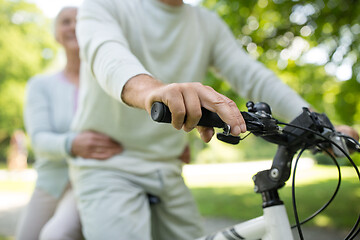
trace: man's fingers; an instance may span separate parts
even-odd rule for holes
[[[150,94],[147,100],[147,110],[150,114],[151,107],[153,103],[157,101],[162,102],[167,105],[171,113],[172,117],[172,123],[173,127],[179,130],[181,129],[184,123],[186,112],[183,96],[181,90],[181,86],[178,84],[170,84],[160,87],[162,88],[157,89],[154,93]]]
[[[217,113],[222,120],[226,123],[230,125],[231,129],[231,134],[235,135],[239,135],[241,133],[246,131],[246,127],[245,122],[239,110],[234,102],[228,98],[223,95],[218,93],[210,87],[206,87],[206,91],[199,91],[199,96],[201,101],[201,105],[209,110]]]
[[[182,96],[178,98],[180,99],[176,101],[174,101],[168,100],[168,102],[167,106],[168,106],[171,113],[172,118],[172,122],[171,122],[174,127],[175,128],[179,130],[181,129],[184,123],[186,112],[186,110],[184,102]]]
[[[201,108],[201,104],[199,98],[197,94],[193,89],[189,89],[189,91],[187,91],[183,92],[183,97],[186,110],[186,120],[184,124],[183,128],[187,133],[196,127],[202,115]]]
[[[179,83],[175,84],[170,84],[159,87],[146,98],[146,108],[150,114],[151,105],[156,101],[162,102],[169,107],[172,115],[172,124],[177,130],[182,128],[186,131],[191,131],[197,124],[201,116],[201,107],[204,107],[209,110],[218,114],[223,121],[231,127],[231,134],[236,135],[246,131],[246,127],[245,122],[239,110],[234,102],[228,98],[212,89],[211,87],[205,86],[200,83]],[[213,130],[207,130],[202,131],[204,141],[210,141],[213,134]],[[184,121],[186,115],[186,121]]]
[[[207,143],[210,141],[214,134],[214,130],[213,128],[198,126],[196,127],[199,133],[202,140]]]

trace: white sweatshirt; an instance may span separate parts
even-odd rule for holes
[[[125,152],[105,163],[77,160],[75,164],[98,164],[116,166],[126,170],[130,166],[120,166],[127,161],[120,158],[142,159],[148,162],[168,162],[181,154],[186,143],[185,132],[174,129],[171,125],[154,123],[146,111],[132,108],[121,102],[121,92],[124,85],[130,78],[140,74],[149,74],[165,83],[174,83],[202,81],[209,67],[213,66],[228,80],[231,85],[241,96],[254,101],[264,101],[270,104],[276,115],[290,119],[295,117],[307,103],[293,91],[285,85],[269,70],[248,56],[237,43],[231,32],[223,21],[214,13],[199,7],[194,7],[186,4],[176,7],[164,4],[158,0],[86,0],[79,12],[77,33],[82,56],[81,82],[79,106],[73,127],[76,131],[91,129],[107,134],[123,144]]]

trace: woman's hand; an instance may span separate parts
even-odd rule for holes
[[[98,132],[92,131],[85,131],[78,134],[75,138],[72,143],[72,147],[71,151],[73,155],[78,156],[84,158],[88,158],[101,160],[105,160],[117,154],[122,153],[123,149],[121,144],[115,141],[106,135]]]

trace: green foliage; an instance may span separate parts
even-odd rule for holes
[[[316,160],[318,164],[327,165],[334,165],[334,163],[332,159],[330,157],[323,154],[318,154],[320,155],[315,155],[314,159]],[[336,159],[339,165],[342,166],[352,166],[352,164],[347,158],[343,157],[344,158],[338,158]],[[355,154],[357,155],[352,155],[351,157],[355,165],[360,165],[360,158],[359,154]]]
[[[204,85],[208,85],[225,95],[231,99],[236,102],[237,106],[240,108],[246,109],[245,106],[246,101],[239,96],[231,87],[229,84],[218,76],[216,74],[214,71],[208,71],[207,75],[204,81],[203,82]]]
[[[360,87],[360,62],[356,60],[360,57],[360,5],[354,0],[325,0],[309,1],[262,0],[252,1],[224,0],[203,0],[202,5],[217,12],[230,27],[242,46],[248,53],[271,69],[285,82],[289,85],[308,101],[317,111],[326,113],[335,124],[343,124],[354,125],[359,131],[360,119],[360,103],[359,99]],[[232,99],[243,109],[245,100],[241,99],[224,84],[213,74],[209,74],[206,83]],[[241,147],[247,140],[240,144],[241,149],[258,149],[259,142],[255,139],[252,146]]]
[[[359,124],[359,103],[357,99],[360,89],[360,62],[356,61],[360,52],[360,14],[360,5],[351,0],[288,1],[278,0],[239,1],[235,0],[204,0],[203,5],[218,12],[221,17],[226,21],[239,41],[249,53],[275,72],[287,83],[297,91],[317,109],[321,111],[326,110],[330,117],[348,124]],[[352,74],[348,81],[340,81],[333,76],[334,71],[345,68],[349,66],[352,70]],[[314,46],[323,49],[324,58],[317,61],[304,57]],[[325,65],[327,72],[323,71]]]
[[[276,149],[275,145],[270,144],[259,138],[252,136],[248,136],[245,140],[240,142],[240,144],[235,147],[231,146],[226,147],[222,144],[212,143],[210,147],[205,149],[203,152],[198,151],[196,152],[201,154],[198,156],[195,154],[192,155],[195,163],[214,163],[235,162],[247,160],[253,160],[270,159],[274,156]],[[242,98],[233,90],[232,90],[230,85],[222,79],[216,75],[213,71],[209,71],[203,83],[206,85],[212,86],[215,89],[225,95],[231,99],[236,103],[240,110],[246,111],[246,100]]]
[[[24,90],[26,82],[29,78],[42,71],[51,61],[55,57],[56,46],[52,35],[50,31],[50,21],[44,17],[39,9],[33,4],[20,0],[11,1],[9,0],[0,0],[0,76],[0,160],[4,160],[6,153],[6,147],[13,130],[23,128],[22,113],[24,98]]]

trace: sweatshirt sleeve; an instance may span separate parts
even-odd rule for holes
[[[121,101],[121,94],[123,87],[128,80],[133,77],[140,74],[150,74],[130,51],[128,43],[124,35],[121,22],[122,18],[118,12],[123,11],[127,1],[95,0],[86,0],[80,9],[78,16],[77,32],[80,48],[82,61],[86,64],[101,87],[106,93],[118,100]]]
[[[219,17],[215,16],[214,20],[217,31],[217,36],[214,45],[212,56],[212,63],[229,82],[232,86],[241,96],[246,98],[255,102],[262,101],[267,103],[271,106],[274,113],[277,116],[287,120],[291,120],[301,113],[303,107],[307,107],[310,105],[304,100],[293,90],[287,85],[282,82],[274,73],[259,62],[251,58],[239,45],[228,27]]]
[[[27,86],[26,93],[26,101],[24,111],[24,119],[26,130],[31,140],[32,147],[37,156],[51,160],[58,161],[71,156],[71,145],[76,133],[69,132],[65,133],[57,133],[53,131],[50,119],[50,111],[54,110],[49,101],[48,95],[43,86],[41,79],[36,78],[30,80]]]

